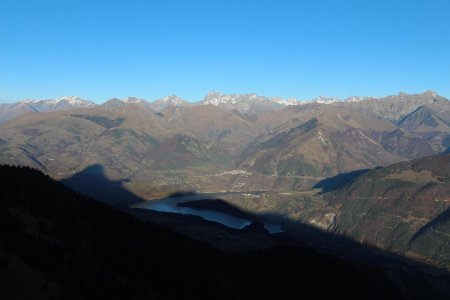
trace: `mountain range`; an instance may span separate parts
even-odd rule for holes
[[[340,99],[333,97],[320,96],[310,100],[300,100],[293,98],[286,99],[279,97],[267,97],[254,94],[225,94],[217,92],[210,92],[199,102],[189,102],[175,95],[171,95],[151,102],[141,98],[133,97],[128,97],[124,99],[112,98],[99,105],[91,101],[75,96],[65,96],[52,99],[29,99],[13,103],[4,103],[0,104],[0,123],[11,119],[28,112],[41,112],[69,110],[75,108],[87,108],[98,106],[109,108],[118,107],[128,104],[139,104],[155,111],[161,111],[170,106],[178,106],[182,107],[204,105],[213,105],[225,110],[236,110],[243,113],[251,114],[282,109],[287,106],[294,105],[303,105],[312,103],[325,104],[333,104],[338,106],[351,107],[356,110],[365,111],[369,108],[378,115],[390,120],[396,120],[407,113],[411,112],[411,108],[430,103],[437,98],[442,98],[432,91],[426,91],[425,93],[416,95],[410,95],[402,93],[396,96],[390,96],[383,98],[352,96],[345,99]],[[363,101],[363,103],[357,103]]]
[[[450,168],[446,153],[450,151],[450,101],[429,90],[421,94],[410,95],[402,93],[380,99],[355,97],[342,101],[320,98],[308,103],[299,104],[292,100],[283,100],[253,95],[229,95],[210,93],[199,103],[187,102],[173,95],[151,103],[133,96],[124,100],[112,99],[100,105],[74,97],[40,101],[30,100],[11,105],[3,105],[1,113],[4,122],[0,126],[0,163],[36,168],[78,190],[114,205],[125,205],[128,200],[101,189],[95,177],[80,178],[99,165],[105,177],[114,182],[121,182],[127,190],[144,199],[165,196],[178,191],[218,192],[224,191],[236,193],[236,198],[225,199],[244,209],[256,212],[278,213],[295,221],[351,237],[361,242],[405,255],[414,256],[441,266],[448,266],[446,211],[448,207],[448,174],[432,168]],[[337,182],[357,176],[353,182],[331,193],[323,182]],[[242,195],[253,191],[264,192],[267,196],[254,198]],[[80,182],[88,182],[96,188],[84,189]],[[431,240],[434,248],[423,246]],[[317,193],[317,188],[323,189],[324,194]],[[426,166],[417,169],[417,164]]]
[[[226,95],[218,93],[209,93],[200,103],[189,103],[173,95],[151,103],[142,99],[131,97],[124,100],[112,99],[100,105],[74,97],[65,97],[52,100],[31,100],[3,106],[0,113],[4,121],[0,126],[0,162],[34,166],[59,178],[67,176],[93,164],[102,164],[108,172],[118,177],[124,177],[140,182],[161,174],[184,175],[206,175],[236,169],[255,173],[273,182],[270,187],[285,186],[288,181],[292,188],[310,186],[316,181],[345,172],[379,166],[445,152],[450,146],[450,101],[428,90],[424,94],[391,96],[381,99],[361,98],[344,101],[316,101],[299,105],[286,105],[292,103],[255,95]],[[242,189],[256,184],[244,180]]]

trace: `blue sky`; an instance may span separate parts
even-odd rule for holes
[[[353,95],[383,96],[400,92],[416,93],[431,89],[450,98],[450,1],[446,0],[308,1],[273,0],[244,1],[151,1],[129,0],[125,1],[63,0],[0,0],[0,103],[27,98],[50,98],[65,95],[76,95],[98,102],[114,97],[136,96],[151,100],[173,93],[192,101],[200,100],[210,90],[228,93],[249,93],[305,99],[323,95],[342,97]]]

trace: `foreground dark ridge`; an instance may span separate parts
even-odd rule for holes
[[[0,215],[0,299],[45,299],[53,297],[67,299],[91,299],[120,298],[124,299],[185,298],[303,298],[342,297],[370,299],[407,298],[445,298],[446,278],[431,278],[423,273],[410,273],[377,268],[349,262],[303,248],[279,247],[264,251],[237,255],[224,253],[163,228],[140,221],[113,208],[73,192],[39,172],[25,167],[0,166]]]

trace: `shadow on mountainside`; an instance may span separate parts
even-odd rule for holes
[[[245,230],[234,229],[212,221],[208,221],[198,216],[182,215],[175,213],[156,212],[143,209],[126,208],[125,210],[142,220],[163,225],[200,241],[208,243],[220,249],[230,249],[245,252],[264,249],[274,245],[289,245],[306,249],[313,249],[340,259],[347,262],[353,262],[371,267],[386,273],[408,293],[418,294],[417,298],[435,298],[429,294],[437,293],[436,298],[443,290],[446,295],[450,295],[450,278],[446,271],[413,261],[398,255],[381,251],[359,243],[349,238],[330,233],[275,213],[256,214],[245,211],[224,200],[203,195],[202,201],[197,203],[193,201],[187,204],[191,207],[215,210],[235,215],[244,215],[254,223],[252,227]],[[63,181],[64,184],[79,192],[111,205],[124,208],[145,201],[128,190],[122,185],[127,180],[110,180],[105,174],[102,165],[93,165]],[[254,225],[261,222],[268,222],[282,226],[284,233],[270,234]],[[234,248],[221,247],[225,244],[234,244]],[[187,192],[179,192],[182,197]],[[327,268],[318,264],[317,268]],[[253,241],[249,248],[249,240]],[[343,280],[336,277],[337,282]]]
[[[411,239],[410,244],[416,240],[422,235],[424,235],[427,231],[432,230],[440,225],[449,224],[450,222],[450,208],[448,208],[440,214],[430,222],[426,224],[415,233]]]
[[[322,193],[324,193],[336,190],[350,183],[355,179],[361,175],[371,170],[372,169],[360,169],[362,170],[358,170],[346,173],[339,174],[333,177],[327,178],[320,181],[313,186],[313,189],[322,189]]]
[[[158,212],[144,209],[129,208],[136,204],[144,202],[144,200],[125,188],[124,183],[127,179],[115,180],[109,179],[105,173],[103,166],[96,164],[88,167],[76,174],[62,181],[63,184],[80,193],[111,205],[120,207],[134,214],[139,218],[169,226],[174,229],[194,236],[197,229],[208,233],[201,239],[223,249],[233,249],[243,251],[250,249],[246,243],[238,244],[232,247],[221,247],[221,243],[227,240],[217,242],[214,238],[214,234],[225,232],[231,235],[240,234],[241,230],[231,228],[216,222],[206,220],[200,216],[186,215],[175,213]],[[285,233],[277,235],[269,235],[270,239],[274,239],[278,242],[306,246],[320,249],[333,254],[361,261],[374,263],[387,262],[377,256],[373,256],[373,249],[346,237],[324,231],[312,226],[301,223],[297,220],[290,219],[285,216],[274,213],[256,214],[242,209],[218,197],[205,194],[197,194],[192,191],[179,191],[168,196],[167,198],[193,196],[191,201],[185,201],[179,205],[201,210],[208,209],[247,219],[253,222],[267,222],[273,224],[281,225]],[[368,170],[360,170],[340,175],[319,182],[315,187],[322,187],[323,192],[334,189],[339,185],[347,184]],[[251,248],[266,248],[268,239],[254,236],[254,242]],[[405,258],[387,252],[389,257],[404,259]],[[215,230],[208,232],[210,228],[215,228]],[[185,228],[191,228],[190,232]],[[448,212],[442,214],[447,216]]]
[[[128,181],[127,179],[113,180],[109,179],[105,173],[104,167],[99,164],[94,164],[86,168],[72,176],[60,181],[65,185],[77,192],[79,192],[84,195],[92,197],[100,201],[111,205],[128,207],[129,206],[144,201],[144,200],[125,188],[123,184]]]
[[[315,227],[300,223],[280,215],[268,213],[262,214],[253,214],[223,200],[215,198],[211,199],[206,195],[202,195],[206,198],[179,203],[179,205],[202,210],[202,209],[213,210],[252,220],[252,225],[240,230],[227,227],[212,221],[207,221],[194,215],[190,219],[185,216],[172,213],[163,213],[176,219],[181,217],[185,221],[199,223],[203,222],[206,228],[221,228],[223,231],[209,231],[209,236],[203,236],[201,240],[221,249],[227,249],[220,244],[239,243],[243,235],[261,243],[266,242],[265,236],[276,241],[280,245],[288,245],[303,248],[312,249],[343,260],[356,263],[381,270],[389,275],[393,281],[406,290],[409,296],[414,295],[413,299],[417,299],[438,297],[443,290],[445,294],[450,294],[450,278],[448,272],[423,263],[417,262],[396,254],[383,251],[364,244],[359,243],[350,238],[323,231]],[[282,225],[283,233],[270,234],[257,226],[263,222],[267,222]],[[195,232],[191,234],[177,227],[176,222],[168,225],[177,231],[186,233],[190,236],[196,238],[199,233]],[[233,249],[245,253],[252,249],[245,248],[246,244],[242,242],[243,249]],[[144,220],[153,221],[150,213]],[[337,281],[343,280],[336,277]],[[197,230],[202,227],[196,227]],[[141,211],[143,209],[135,209]]]
[[[182,207],[187,207],[199,210],[211,210],[227,214],[232,216],[249,220],[255,223],[267,223],[282,226],[284,233],[266,234],[279,243],[310,247],[345,258],[375,265],[389,265],[398,260],[409,262],[409,259],[399,255],[382,251],[366,244],[362,244],[350,238],[330,232],[324,231],[316,227],[311,226],[289,218],[283,215],[272,213],[265,213],[257,214],[241,208],[225,200],[219,198],[215,195],[199,194],[192,198],[187,198],[176,205]],[[208,221],[199,216],[193,216],[187,217],[183,214],[158,212],[161,214],[166,214],[176,218],[184,218],[193,222],[199,223],[224,229],[231,234],[237,234],[242,233],[242,230],[234,229],[213,221]],[[413,264],[428,269],[434,267],[417,262],[410,261]],[[205,240],[222,249],[220,243],[214,240]],[[246,247],[234,249],[240,251],[247,251]],[[154,201],[163,201],[170,198],[154,199]],[[141,208],[135,208],[136,211],[144,211],[147,209]],[[178,230],[176,224],[172,223],[173,228]],[[152,215],[149,215],[147,219],[151,221]],[[260,242],[266,242],[263,238]]]

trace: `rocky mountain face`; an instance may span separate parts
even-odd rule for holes
[[[418,108],[398,121],[398,126],[409,131],[420,132],[427,132],[438,131],[445,132],[449,131],[450,127],[450,122],[445,115],[441,116],[438,112],[427,106],[419,106]]]
[[[122,107],[129,106],[135,106],[140,107],[144,109],[150,110],[154,110],[153,109],[152,103],[148,102],[147,100],[135,97],[128,97],[124,99],[113,98],[108,100],[99,106],[99,107],[112,110],[119,109]]]
[[[333,106],[349,108],[356,111],[374,115],[378,117],[395,123],[399,121],[408,114],[416,110],[419,106],[430,105],[436,103],[441,103],[448,100],[438,95],[432,91],[427,91],[421,94],[414,94],[412,95],[404,93],[400,93],[397,95],[388,96],[380,99],[372,98],[366,99],[362,101],[354,101],[334,102]]]
[[[241,167],[267,174],[286,176],[299,176],[328,177],[350,171],[384,165],[403,160],[430,155],[436,153],[425,138],[409,134],[390,123],[381,119],[344,109],[337,109],[331,106],[327,106],[315,112],[315,117],[295,127],[283,128],[257,138],[244,152]]]
[[[441,101],[438,101],[431,104],[418,107],[418,108],[398,121],[398,126],[407,130],[419,136],[421,136],[427,139],[436,151],[441,152],[445,152],[450,146],[450,137],[449,133],[450,129],[450,108],[446,99]]]
[[[260,96],[253,94],[242,95],[236,94],[224,94],[216,92],[210,92],[199,104],[206,105],[213,105],[225,110],[236,110],[242,113],[254,114],[266,111],[269,111],[281,109],[288,103],[293,103],[286,100],[277,98],[275,101],[268,97]]]
[[[235,111],[226,111],[212,105],[184,107],[169,107],[157,114],[158,120],[164,127],[176,130],[184,130],[194,135],[203,141],[221,148],[226,152],[230,153],[233,157],[237,157],[251,141],[255,139],[262,132],[258,125],[254,124],[248,116]]]
[[[175,95],[171,95],[160,99],[159,99],[155,101],[151,104],[152,108],[156,111],[159,112],[169,107],[185,107],[193,105],[191,103],[187,101],[182,99]]]

